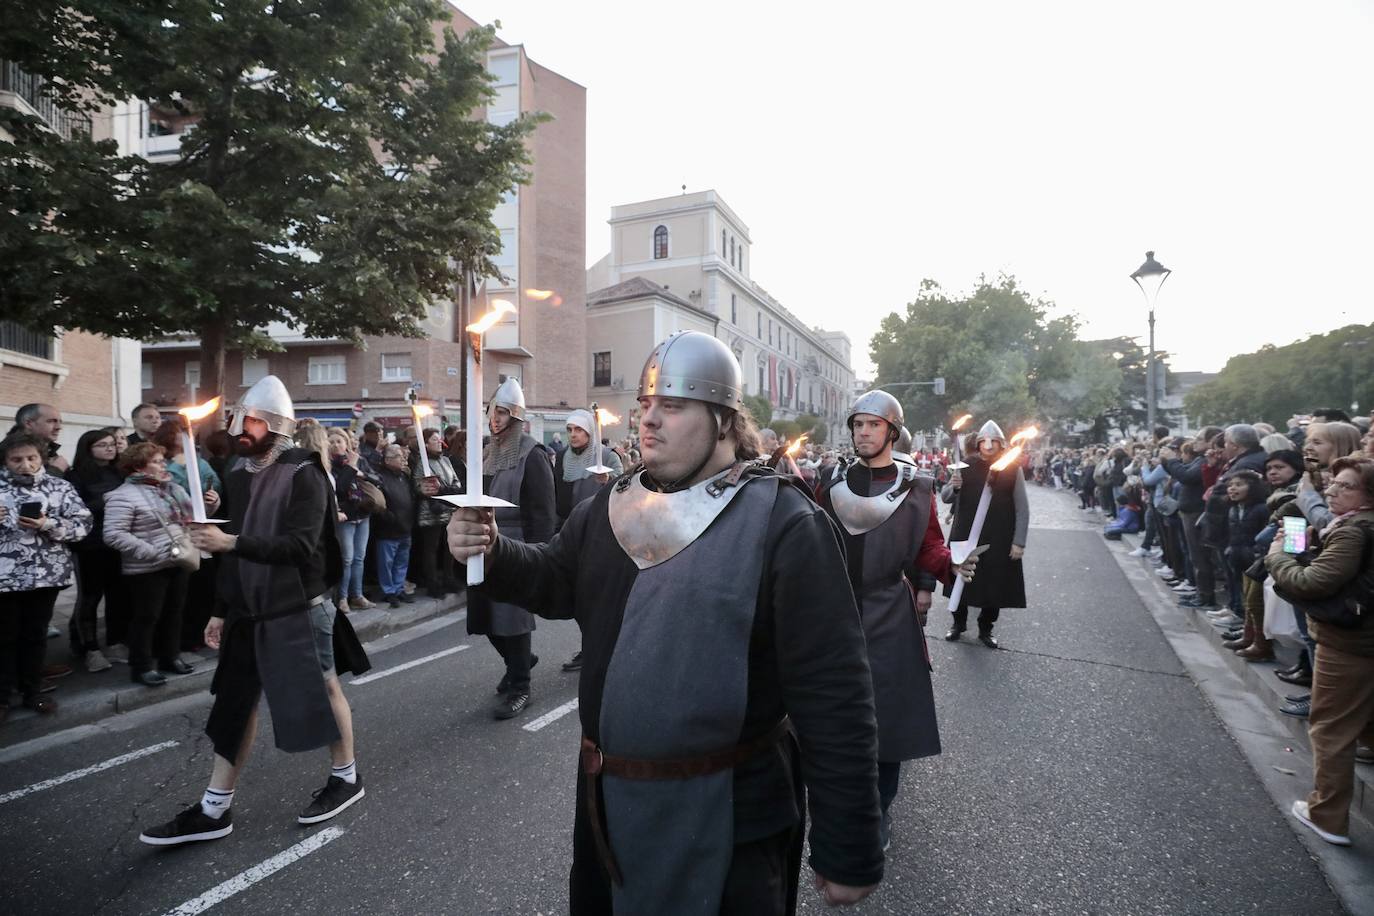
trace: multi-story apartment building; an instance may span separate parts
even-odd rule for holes
[[[492,215],[504,245],[496,261],[502,276],[487,279],[471,307],[474,318],[487,310],[491,299],[506,299],[517,306],[517,313],[487,332],[484,386],[489,394],[504,377],[519,378],[526,394],[531,430],[546,440],[561,430],[568,412],[586,391],[588,371],[584,355],[586,111],[586,88],[530,59],[524,47],[496,41],[488,53],[488,68],[495,78],[496,99],[476,116],[504,124],[527,112],[546,112],[552,118],[538,127],[529,142],[533,165],[531,182],[510,193]],[[294,396],[298,415],[314,417],[327,425],[346,425],[360,418],[396,428],[412,422],[406,395],[412,388],[452,424],[459,421],[463,361],[455,305],[443,301],[432,306],[421,338],[369,337],[360,350],[345,341],[310,339],[286,325],[266,329],[283,350],[247,360],[232,351],[226,358],[226,396],[230,401],[265,373],[278,374]],[[199,379],[198,341],[182,338],[145,346],[143,380],[148,401],[169,405],[193,402]],[[177,154],[181,131],[190,127],[134,101],[129,107],[124,148],[155,160]],[[454,7],[448,21],[434,24],[437,42],[446,23],[461,35],[479,24]]]
[[[616,403],[629,411],[642,363],[657,341],[678,329],[709,330],[729,345],[743,367],[747,394],[768,396],[775,417],[791,420],[808,413],[823,418],[831,443],[844,436],[844,415],[852,390],[851,343],[845,333],[807,326],[750,277],[751,241],[748,227],[714,189],[613,207],[610,219],[611,251],[588,270],[588,358],[593,377],[587,400]]]
[[[34,331],[0,319],[0,434],[8,430],[19,407],[30,402],[49,403],[61,410],[65,423],[61,441],[69,455],[78,437],[87,430],[114,425],[127,425],[127,418],[138,401],[139,348],[137,342],[57,329]],[[11,62],[0,60],[0,107],[12,108],[41,118],[49,128],[65,137],[75,133],[92,133],[98,138],[109,137],[109,117],[90,118],[60,110],[47,98],[42,80],[25,72]],[[13,139],[0,127],[0,138]]]

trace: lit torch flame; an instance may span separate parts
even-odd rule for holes
[[[807,439],[809,435],[803,435],[795,441],[786,449],[785,454],[789,457],[794,458],[798,454],[801,447]]]
[[[1022,446],[1016,445],[1006,451],[1001,458],[991,466],[991,470],[1000,472],[1006,469],[1019,460],[1022,453]]]
[[[202,419],[210,415],[219,408],[221,400],[218,396],[198,406],[182,408],[177,412],[185,417],[189,422],[193,423]]]
[[[475,334],[483,334],[501,319],[502,314],[514,314],[516,310],[515,306],[507,300],[497,299],[491,302],[492,309],[477,321],[467,326],[466,331]]]
[[[1020,442],[1024,442],[1038,437],[1041,433],[1034,424],[1014,434],[1011,438],[1010,444],[1014,445]]]
[[[965,414],[956,420],[952,426],[951,429],[956,432],[963,428],[965,424],[966,424],[973,419],[973,414]]]
[[[597,408],[597,420],[603,426],[612,426],[617,425],[622,421],[620,417],[603,408]]]
[[[434,413],[434,409],[428,405],[420,404],[413,404],[412,409],[413,413],[417,421]]]
[[[541,302],[551,300],[550,304],[556,307],[561,305],[563,301],[562,297],[553,290],[546,290],[534,288],[529,288],[524,290],[526,296],[536,301]]]

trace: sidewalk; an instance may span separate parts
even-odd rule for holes
[[[194,673],[184,676],[169,676],[166,686],[151,688],[131,683],[128,665],[115,663],[109,670],[97,673],[86,672],[84,659],[73,659],[69,652],[68,625],[74,606],[75,586],[62,590],[55,608],[52,623],[62,634],[48,641],[46,663],[71,665],[72,673],[56,681],[58,689],[50,695],[60,704],[56,715],[41,716],[18,705],[13,707],[8,720],[0,730],[0,748],[70,727],[94,722],[109,716],[195,693],[207,692],[217,664],[217,651],[203,648]],[[361,642],[365,643],[408,628],[426,620],[465,608],[465,593],[451,594],[441,600],[430,598],[417,591],[414,603],[393,610],[383,604],[371,609],[348,612],[348,616]]]

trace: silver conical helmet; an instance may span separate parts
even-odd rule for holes
[[[270,432],[285,436],[292,436],[297,428],[293,403],[283,383],[275,375],[267,375],[250,387],[235,406],[228,432],[235,437],[243,435],[244,417],[255,417],[267,423]]]
[[[590,410],[584,409],[576,409],[571,412],[568,417],[565,424],[566,427],[576,427],[582,429],[590,436],[595,436],[595,419]]]
[[[704,332],[686,331],[671,335],[656,347],[646,361],[641,374],[638,391],[638,397],[656,396],[697,400],[739,411],[743,406],[743,388],[742,371],[733,353],[723,342]]]
[[[1005,446],[1008,442],[1003,431],[995,421],[989,420],[979,430],[975,441],[980,442],[984,440],[999,441]]]
[[[895,431],[900,432],[904,425],[904,416],[901,404],[893,395],[880,389],[875,389],[864,393],[857,398],[849,410],[846,420],[846,425],[852,427],[852,421],[858,414],[867,414],[879,417],[887,421]]]
[[[911,433],[907,428],[903,426],[900,431],[898,440],[894,447],[894,452],[910,455],[912,450],[913,438]]]
[[[501,383],[492,396],[490,403],[492,408],[499,407],[505,408],[513,418],[523,421],[526,419],[526,404],[523,391],[518,380],[513,377],[509,377]]]

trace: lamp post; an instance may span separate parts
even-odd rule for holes
[[[1356,366],[1357,350],[1371,344],[1371,339],[1347,341],[1342,344],[1343,349],[1349,349],[1351,358],[1351,393],[1350,412],[1353,417],[1359,410],[1359,404],[1357,396],[1357,377]]]
[[[1149,338],[1149,348],[1147,360],[1146,398],[1147,402],[1147,426],[1152,436],[1155,425],[1156,415],[1156,395],[1155,306],[1161,287],[1172,272],[1154,259],[1154,251],[1146,251],[1146,261],[1130,275],[1145,297],[1148,308]]]

